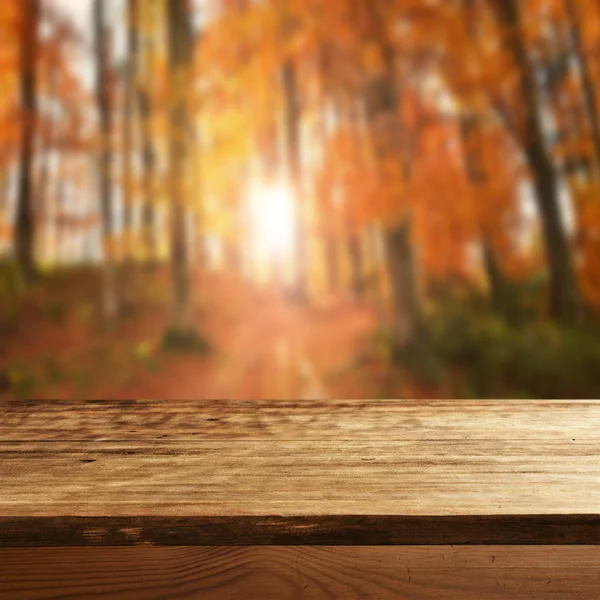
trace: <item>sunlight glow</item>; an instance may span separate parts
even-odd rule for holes
[[[288,186],[282,183],[270,184],[256,183],[250,187],[248,196],[249,224],[253,245],[263,258],[289,258],[293,248],[295,229],[294,201],[292,193]]]

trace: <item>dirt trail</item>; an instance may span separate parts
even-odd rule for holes
[[[116,333],[104,334],[95,310],[97,286],[92,273],[86,286],[81,286],[81,276],[74,274],[71,279],[37,291],[38,299],[26,298],[22,301],[20,324],[0,348],[0,364],[33,378],[36,386],[20,396],[43,399],[237,399],[241,400],[280,399],[379,398],[381,374],[370,366],[353,369],[353,361],[364,348],[376,325],[373,310],[344,299],[331,300],[328,306],[304,305],[286,299],[276,290],[260,289],[238,278],[222,274],[200,274],[195,279],[197,328],[214,348],[209,356],[165,354],[156,350],[164,333],[169,313],[169,272],[148,273],[135,284],[134,311],[124,317]],[[47,311],[50,301],[64,308],[65,319],[50,319]],[[15,397],[6,385],[0,391],[0,399]]]
[[[131,386],[98,390],[103,398],[224,399],[324,399],[335,396],[336,391],[330,388],[326,381],[328,374],[351,361],[374,326],[374,318],[369,309],[341,302],[327,309],[294,305],[274,292],[249,289],[239,283],[217,281],[206,294],[206,308],[198,323],[216,347],[211,357],[171,357],[158,373],[149,373]]]

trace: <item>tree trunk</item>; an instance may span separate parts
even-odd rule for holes
[[[64,241],[66,237],[65,226],[60,216],[66,212],[66,184],[68,173],[66,156],[64,153],[59,155],[57,170],[56,184],[48,217],[51,234],[48,241],[49,254],[52,258],[55,265],[60,265],[62,261]]]
[[[56,233],[55,237],[56,259],[57,264],[63,264],[67,262],[69,243],[69,228],[66,217],[68,213],[67,211],[68,195],[68,189],[66,181],[66,177],[60,179],[59,187],[57,195],[57,210],[55,213],[55,221]],[[61,171],[66,175],[66,168],[62,167]]]
[[[102,231],[104,255],[103,268],[103,311],[106,324],[109,328],[115,325],[119,309],[118,305],[115,263],[115,241],[113,217],[113,183],[111,179],[112,156],[111,143],[112,124],[108,73],[110,52],[108,30],[104,21],[105,17],[105,5],[104,0],[95,0],[94,11],[94,21],[96,45],[96,65],[97,69],[96,90],[96,97],[100,123],[100,136],[101,144],[99,160],[99,188],[102,222]]]
[[[307,256],[307,243],[306,220],[302,182],[300,144],[300,124],[301,114],[296,67],[290,58],[284,62],[282,69],[282,81],[285,104],[285,112],[288,174],[295,194],[296,208],[296,251],[297,273],[295,294],[301,299],[306,299],[308,291]]]
[[[148,92],[141,92],[143,105],[141,117],[143,125],[142,130],[144,185],[144,200],[142,208],[142,241],[144,248],[145,262],[150,265],[155,264],[158,259],[158,242],[156,228],[156,175],[156,156],[153,144],[150,122],[150,101]]]
[[[398,348],[403,349],[420,344],[422,340],[422,319],[411,240],[411,219],[410,210],[406,209],[403,216],[399,222],[386,228],[384,235],[392,301],[392,328]],[[387,64],[386,72],[370,83],[366,91],[366,105],[371,134],[376,155],[383,165],[390,157],[403,163],[406,177],[411,176],[407,160],[399,143],[404,138],[398,133],[404,128],[400,120],[398,95],[394,83],[393,60],[390,49],[383,49]]]
[[[12,233],[10,230],[8,214],[9,194],[9,169],[7,165],[0,169],[0,254],[2,254],[9,246],[13,238]]]
[[[382,325],[386,320],[385,300],[382,288],[382,284],[380,264],[380,244],[379,229],[376,222],[372,222],[367,228],[368,240],[368,251],[370,258],[372,272],[370,282],[371,296],[374,308],[377,315],[378,322]]]
[[[488,180],[488,176],[477,157],[477,149],[470,142],[470,137],[475,134],[480,126],[479,118],[471,113],[460,116],[460,129],[466,173],[471,185],[475,188],[480,188],[481,193],[485,193],[484,187]],[[483,264],[488,284],[490,303],[495,311],[502,313],[505,308],[504,304],[505,282],[497,257],[496,252],[487,235],[483,233],[481,247],[483,258]],[[484,224],[480,225],[482,232],[485,228]]]
[[[420,344],[423,338],[423,326],[417,289],[412,244],[410,237],[411,233],[410,217],[406,217],[399,225],[393,228],[388,228],[385,233],[385,242],[392,296],[392,326],[395,342],[401,350]]]
[[[352,232],[349,236],[347,241],[351,275],[351,286],[352,292],[357,298],[361,298],[363,294],[363,261],[362,248],[360,236],[357,232]]]
[[[133,260],[133,205],[134,195],[133,191],[134,183],[134,121],[135,113],[134,104],[137,76],[137,64],[139,52],[138,19],[138,0],[128,0],[127,11],[127,43],[128,51],[124,106],[123,157],[124,180],[123,185],[123,222],[124,256],[125,265]]]
[[[57,151],[55,142],[58,130],[52,114],[50,115],[44,134],[41,151],[42,155],[42,164],[36,196],[38,205],[37,209],[36,230],[40,239],[38,242],[38,256],[42,258],[47,251],[47,245],[49,221],[49,217],[51,209],[51,203],[50,199],[51,191],[51,161],[52,151]],[[48,65],[48,94],[50,98],[54,98],[57,85],[58,71],[54,63]]]
[[[329,292],[333,294],[340,290],[340,268],[338,252],[338,220],[339,216],[334,202],[331,178],[328,178],[328,182],[323,191],[323,195],[321,199],[320,218],[324,224],[323,239],[325,250],[325,260]],[[326,110],[328,101],[332,95],[330,56],[327,44],[323,41],[318,48],[318,75],[320,83],[320,93],[317,110],[319,117],[317,123],[317,134],[322,150],[322,157],[326,156],[331,132],[327,120]]]
[[[366,115],[374,152],[380,166],[395,160],[402,168],[406,179],[410,178],[411,173],[406,131],[400,112],[399,94],[396,86],[397,76],[395,47],[388,34],[388,25],[384,12],[386,3],[363,0],[361,4],[363,9],[362,29],[380,55],[381,67],[378,73],[374,73],[366,83],[364,93]],[[401,351],[411,348],[420,348],[423,341],[423,326],[413,253],[411,234],[411,212],[409,206],[403,210],[398,206],[398,221],[387,226],[384,234],[392,302],[391,324],[397,350]],[[404,200],[395,194],[392,200],[399,204]]]
[[[516,0],[506,0],[498,4],[505,24],[510,30],[510,48],[520,72],[520,90],[523,101],[524,127],[521,140],[533,179],[536,200],[541,219],[550,279],[550,309],[552,316],[562,321],[579,321],[583,315],[583,305],[567,236],[561,219],[558,178],[549,152],[545,144],[542,120],[541,100],[535,77],[535,72],[528,55],[524,40],[523,26],[521,22],[520,2]]]
[[[0,170],[0,220],[4,219],[4,220],[8,221],[9,191],[10,185],[10,170],[7,165]]]
[[[481,118],[477,113],[465,112],[459,117],[459,123],[466,173],[471,185],[475,188],[480,188],[482,193],[485,193],[485,186],[489,180],[488,174],[480,159],[481,146],[477,143],[481,138]],[[494,311],[502,314],[506,312],[506,281],[498,260],[497,253],[489,238],[486,224],[480,223],[479,227],[481,231],[481,248],[483,260],[483,265],[488,285],[490,303]],[[467,22],[467,30],[471,43],[471,50],[476,51],[478,39],[477,24],[473,18],[469,18]],[[469,10],[473,8],[474,0],[464,0],[464,7]]]
[[[570,35],[582,78],[583,96],[586,111],[590,126],[595,156],[595,173],[600,179],[600,119],[598,113],[598,104],[595,86],[591,75],[589,61],[585,54],[580,27],[574,0],[565,0],[565,7],[569,25]]]
[[[142,241],[146,263],[152,265],[158,260],[158,242],[156,228],[157,221],[156,214],[156,168],[157,162],[156,151],[154,146],[152,120],[154,111],[151,91],[147,73],[142,81],[141,66],[140,62],[143,52],[141,48],[138,52],[136,70],[137,99],[141,129],[142,159],[144,190],[144,198],[142,208],[141,228],[142,232]],[[137,2],[138,16],[142,6]],[[139,28],[135,29],[139,36]]]
[[[490,298],[493,309],[497,312],[501,314],[505,311],[505,281],[500,268],[495,251],[489,242],[484,241],[482,244],[483,259],[486,275],[488,282]]]
[[[24,26],[21,35],[20,60],[20,87],[22,115],[21,126],[20,169],[18,187],[18,198],[15,231],[15,251],[25,282],[30,284],[36,277],[36,269],[34,261],[34,240],[35,232],[32,176],[33,156],[38,114],[36,69],[38,57],[40,4],[38,0],[22,0],[22,7],[24,18]]]
[[[169,152],[170,164],[169,181],[171,200],[171,260],[173,291],[173,304],[172,330],[184,335],[192,329],[192,315],[191,288],[189,278],[189,249],[187,243],[188,238],[186,230],[186,202],[185,191],[188,174],[190,120],[188,112],[188,100],[187,93],[190,88],[191,39],[189,5],[187,0],[172,0],[167,3],[168,15],[169,81],[170,100],[169,105]]]

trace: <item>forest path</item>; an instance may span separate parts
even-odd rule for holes
[[[336,388],[327,383],[328,375],[351,363],[362,347],[375,326],[375,317],[368,308],[339,299],[327,307],[309,306],[292,303],[273,290],[260,290],[232,278],[215,277],[199,281],[197,288],[202,291],[202,308],[199,312],[197,325],[214,346],[213,354],[207,356],[168,356],[157,372],[144,374],[128,387],[107,387],[94,393],[108,399],[126,398],[167,399],[290,399],[323,400],[336,395]]]
[[[447,391],[440,389],[420,389],[402,369],[393,368],[374,344],[377,319],[374,311],[365,304],[341,297],[320,303],[304,304],[288,300],[278,290],[260,288],[227,273],[203,273],[194,276],[195,326],[213,347],[210,355],[163,353],[159,347],[168,323],[170,308],[170,277],[167,269],[137,272],[130,285],[132,307],[113,333],[103,331],[97,308],[98,279],[96,272],[75,272],[53,277],[20,301],[18,323],[10,327],[10,337],[2,337],[2,321],[0,325],[0,401],[11,398],[100,400],[137,399],[325,400],[329,398],[366,399],[399,397],[422,398],[447,397]],[[19,389],[8,386],[9,376],[18,378]]]

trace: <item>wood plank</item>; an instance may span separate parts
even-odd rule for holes
[[[257,544],[342,544],[345,538],[361,544],[509,543],[600,544],[600,401],[462,402],[339,402],[234,402],[12,403],[0,407],[0,545],[53,543],[51,532],[65,544],[125,543],[123,532],[134,518],[144,533],[139,543],[229,545],[238,539]],[[97,528],[113,532],[97,541],[84,534]],[[64,536],[56,535],[56,522],[67,528]]]
[[[96,600],[107,599],[161,600],[167,598],[214,600],[360,600],[482,600],[597,600],[600,587],[600,547],[402,547],[310,548],[306,547],[164,548],[85,548],[0,550],[0,600]]]
[[[600,517],[581,515],[540,515],[490,516],[483,515],[443,517],[435,516],[351,515],[335,516],[318,515],[295,517],[266,516],[254,517],[235,516],[225,517],[62,517],[0,518],[0,548],[87,546],[231,546],[309,545],[313,546],[426,545],[507,545],[591,545],[600,543]]]
[[[0,443],[0,513],[4,516],[161,516],[362,515],[450,515],[596,514],[600,506],[600,444],[576,445],[562,441],[521,444],[500,444],[493,441],[466,442],[362,441],[211,441],[160,443],[122,442],[38,444]]]
[[[398,439],[432,440],[473,439],[492,439],[514,441],[534,439],[559,439],[567,441],[599,440],[600,400],[500,401],[435,401],[379,400],[372,401],[330,400],[321,402],[303,401],[153,401],[139,400],[135,401],[10,401],[0,405],[0,441],[39,440],[131,440],[154,439],[184,440],[209,439],[313,439],[317,440]]]

